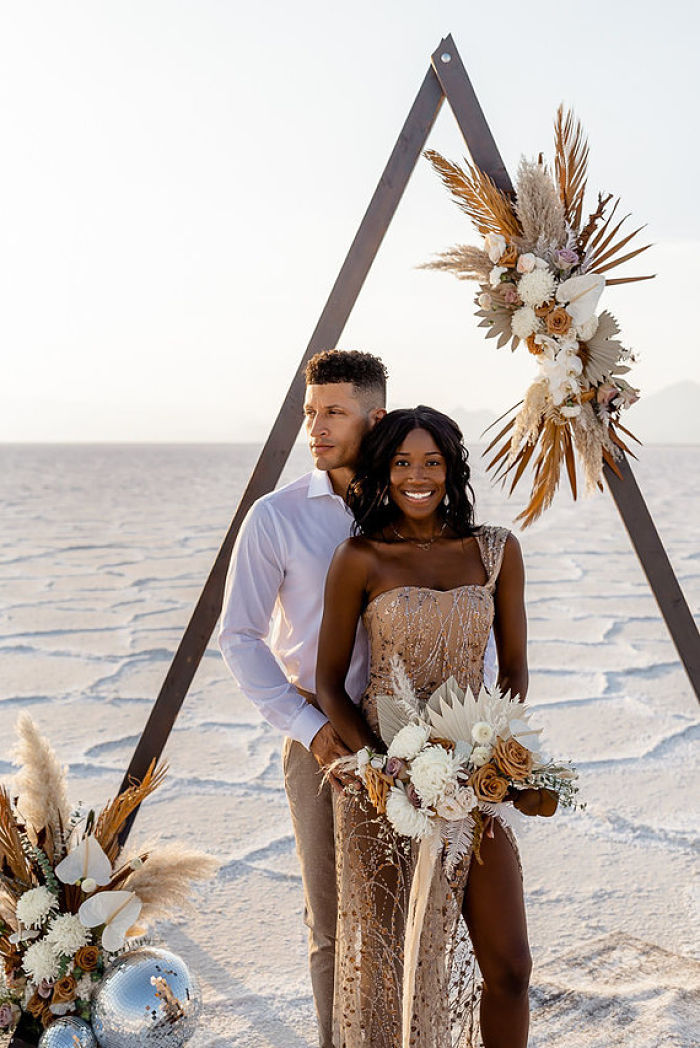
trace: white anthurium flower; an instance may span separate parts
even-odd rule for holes
[[[134,892],[122,890],[98,892],[84,901],[78,912],[79,920],[87,927],[95,927],[104,923],[101,942],[105,950],[113,952],[123,947],[128,929],[135,923],[141,911],[142,902]]]
[[[594,315],[600,298],[605,286],[605,278],[602,274],[589,273],[572,277],[560,283],[556,291],[556,301],[566,306],[567,312],[571,315],[576,326],[581,327]]]
[[[489,233],[484,240],[484,248],[488,255],[492,263],[497,263],[505,251],[507,246],[507,241],[501,234]]]
[[[59,880],[66,884],[75,884],[87,879],[95,880],[96,885],[104,886],[110,882],[112,875],[112,866],[107,856],[94,836],[87,836],[56,866],[55,873]]]

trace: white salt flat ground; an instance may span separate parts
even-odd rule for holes
[[[574,506],[564,493],[538,525],[520,536],[527,566],[532,703],[548,750],[577,762],[588,809],[528,823],[520,834],[533,963],[531,1048],[689,1047],[699,1043],[691,1018],[700,985],[693,878],[697,837],[697,705],[608,492]],[[0,778],[11,776],[12,727],[19,709],[29,709],[68,765],[74,799],[97,804],[115,791],[233,512],[256,452],[243,447],[4,447],[0,453]],[[280,738],[241,696],[211,644],[167,748],[171,769],[166,786],[144,806],[133,834],[185,838],[223,857],[217,882],[199,892],[194,913],[158,930],[164,941],[187,957],[203,976],[207,1008],[194,1048],[310,1048],[315,1044],[297,864],[280,773]],[[699,448],[643,448],[636,474],[693,611],[700,605],[700,521]],[[475,478],[480,520],[509,524],[522,504],[491,489],[476,461]],[[306,451],[295,449],[287,478],[307,469]]]

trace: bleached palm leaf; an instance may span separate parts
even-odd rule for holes
[[[437,736],[457,742],[472,742],[472,727],[479,721],[485,721],[493,726],[495,732],[505,738],[509,737],[511,720],[527,720],[529,713],[525,704],[510,698],[510,692],[503,694],[497,686],[490,692],[483,686],[476,698],[469,687],[463,692],[451,677],[430,697],[425,711]]]
[[[602,311],[599,317],[596,332],[585,344],[583,377],[592,385],[602,382],[607,376],[611,375],[624,350],[621,342],[614,337],[620,332],[619,326],[614,316],[609,311]]]
[[[497,348],[501,348],[512,339],[511,350],[515,350],[520,340],[513,334],[511,324],[513,311],[496,303],[490,310],[480,309],[475,312],[475,316],[479,319],[478,327],[485,329],[485,338],[497,338]]]
[[[428,159],[459,206],[470,218],[478,232],[485,236],[489,233],[502,233],[510,242],[521,236],[521,227],[510,200],[485,173],[465,159],[465,169],[450,161],[434,150],[426,150],[423,155]]]
[[[376,705],[380,737],[388,748],[396,734],[413,719],[403,704],[399,705],[394,696],[384,695],[379,695],[376,700]]]

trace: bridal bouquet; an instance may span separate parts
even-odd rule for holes
[[[398,663],[394,665],[395,696],[380,696],[377,705],[381,738],[389,749],[383,755],[366,748],[344,762],[343,770],[354,770],[371,802],[399,835],[420,841],[431,835],[444,843],[443,866],[448,877],[471,846],[478,861],[485,816],[503,814],[509,802],[526,815],[552,815],[558,806],[585,807],[577,802],[576,772],[570,764],[548,760],[527,744],[542,730],[529,727],[530,712],[525,704],[500,693],[497,687],[490,692],[482,688],[477,698],[461,689],[453,677],[437,688],[421,712],[410,684]]]
[[[481,285],[476,295],[477,315],[487,338],[497,338],[497,346],[525,344],[537,361],[538,374],[515,409],[519,408],[488,447],[485,454],[506,438],[487,468],[496,470],[497,480],[512,474],[511,494],[537,448],[530,502],[517,519],[527,527],[551,504],[565,463],[573,498],[577,496],[575,450],[583,469],[587,492],[599,487],[603,462],[621,477],[615,461],[628,449],[618,430],[636,439],[620,421],[620,413],[637,401],[639,391],[624,378],[636,356],[619,342],[620,327],[611,312],[597,310],[605,286],[651,278],[646,276],[608,277],[609,271],[645,251],[650,245],[623,252],[641,229],[620,233],[627,216],[618,219],[619,198],[611,204],[612,195],[599,193],[596,206],[586,218],[583,205],[587,178],[588,146],[580,122],[560,107],[555,121],[555,165],[521,159],[514,198],[500,191],[486,174],[467,162],[465,170],[432,150],[425,154],[484,240],[482,246],[458,245],[423,267],[451,271],[460,279],[474,279]]]
[[[70,811],[64,772],[47,740],[41,737],[28,714],[18,720],[19,743],[16,754],[20,768],[15,781],[17,796],[0,786],[0,958],[3,968],[0,978],[0,1030],[12,1030],[22,1017],[38,1033],[60,1016],[75,1015],[89,1019],[91,996],[108,962],[124,948],[128,938],[141,934],[153,920],[177,913],[186,902],[193,881],[211,877],[219,864],[213,857],[177,844],[148,845],[129,855],[122,855],[118,834],[129,814],[162,783],[166,768],[151,766],[141,782],[136,782],[97,812]]]

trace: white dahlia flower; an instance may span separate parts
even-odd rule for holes
[[[525,305],[536,308],[547,302],[553,297],[556,285],[555,277],[549,269],[536,268],[529,273],[523,274],[517,285],[518,294]]]
[[[436,803],[442,795],[448,784],[453,782],[457,771],[460,765],[451,752],[440,745],[430,745],[420,752],[411,763],[410,776],[413,785],[424,804],[431,805]]]
[[[448,787],[443,797],[436,806],[436,812],[438,816],[451,821],[466,818],[477,804],[477,800],[474,790],[470,787],[456,787],[452,790]]]
[[[76,988],[76,997],[80,999],[89,1001],[91,998],[97,985],[97,982],[92,980],[90,975],[85,974],[77,981]]]
[[[40,926],[50,913],[57,909],[58,903],[57,897],[44,886],[27,890],[18,900],[16,906],[16,915],[18,920],[23,926],[30,928]]]
[[[387,757],[395,757],[405,760],[412,760],[419,752],[428,740],[431,730],[430,725],[422,723],[410,723],[401,729],[394,737],[388,749]]]
[[[534,309],[528,305],[523,305],[513,313],[511,320],[511,328],[514,335],[523,340],[527,339],[531,335],[537,332],[540,326],[540,322],[535,313]]]
[[[59,962],[53,947],[46,939],[41,939],[28,947],[23,957],[22,966],[27,975],[38,985],[43,980],[52,981],[58,976]]]
[[[473,741],[478,745],[484,745],[490,743],[493,738],[493,728],[487,721],[479,721],[474,724],[471,732]]]
[[[489,759],[491,755],[491,749],[486,746],[480,745],[473,748],[470,760],[471,764],[477,767],[484,765]]]
[[[429,833],[431,826],[431,815],[425,810],[415,808],[410,802],[402,789],[393,786],[389,792],[386,803],[386,813],[387,817],[398,834],[420,840]]]
[[[77,915],[69,914],[62,914],[53,918],[45,938],[52,946],[59,956],[72,956],[79,949],[89,942],[90,935],[89,931],[82,923]]]

